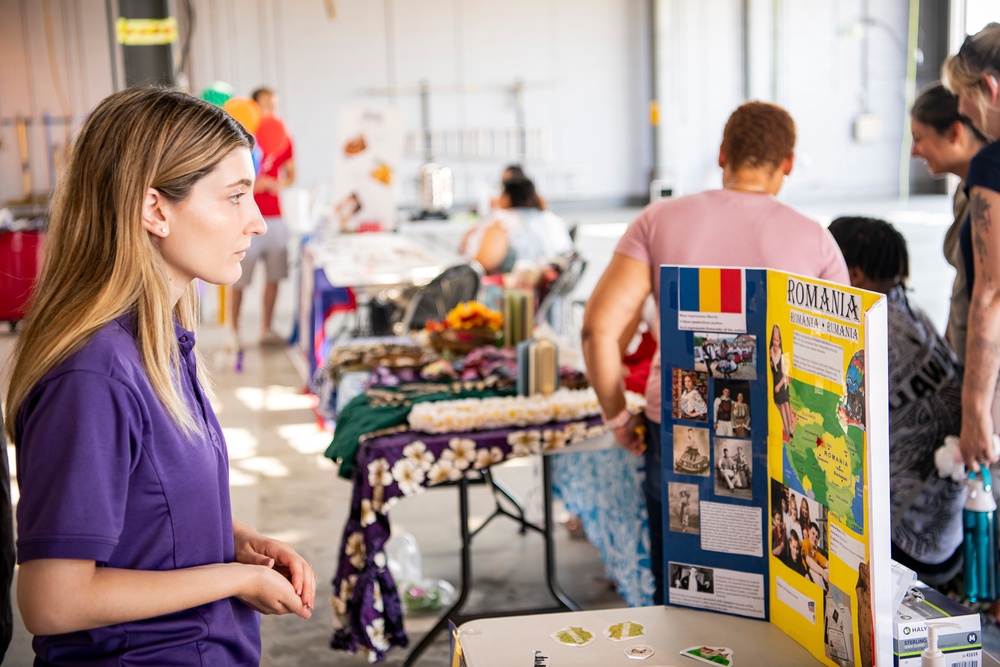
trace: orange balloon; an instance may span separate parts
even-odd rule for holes
[[[236,120],[251,134],[256,133],[261,119],[261,112],[259,106],[254,100],[249,98],[233,97],[226,101],[221,107]]]

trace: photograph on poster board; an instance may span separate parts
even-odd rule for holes
[[[768,361],[772,377],[772,397],[774,404],[778,411],[783,429],[782,437],[784,442],[789,442],[794,435],[797,418],[791,406],[789,393],[790,379],[789,373],[791,364],[790,357],[784,350],[781,328],[776,324],[772,328],[768,353]]]
[[[716,378],[714,382],[714,397],[712,415],[712,427],[715,435],[721,437],[731,437],[746,438],[750,436],[751,417],[749,404],[750,388],[749,380],[728,380]]]
[[[693,336],[695,369],[717,378],[736,378],[748,380],[755,380],[757,376],[756,369],[757,347],[755,335],[742,333],[738,334],[728,333],[694,332]]]
[[[708,477],[710,471],[709,448],[709,429],[678,425],[673,426],[673,457],[675,473]]]
[[[715,493],[719,495],[747,500],[752,499],[752,458],[749,454],[752,450],[752,442],[748,440],[716,438],[714,442],[715,456]]]
[[[835,586],[831,586],[824,597],[824,635],[826,639],[825,655],[839,665],[846,667],[854,664],[853,637],[853,628],[850,596]]]
[[[699,514],[699,494],[698,485],[674,482],[669,482],[668,487],[668,504],[670,516],[669,529],[674,532],[679,532],[691,534],[700,534]]]
[[[706,567],[695,566],[681,563],[669,563],[669,578],[671,588],[707,594],[714,594],[714,569]]]
[[[771,483],[772,527],[771,552],[793,572],[826,590],[829,586],[829,529],[827,508],[813,499],[799,493],[772,478]]]
[[[702,422],[707,422],[708,404],[708,373],[676,368],[672,372],[672,419],[681,419]]]

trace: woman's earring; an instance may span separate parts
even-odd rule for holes
[[[161,234],[166,235],[168,231],[167,227],[165,226],[161,226],[160,229]]]

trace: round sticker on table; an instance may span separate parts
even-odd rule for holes
[[[635,645],[625,650],[625,655],[631,659],[642,660],[651,657],[654,653],[653,647],[646,645]]]
[[[551,637],[561,644],[572,646],[584,646],[592,642],[594,638],[593,634],[581,627],[577,626],[570,626],[552,634]]]
[[[612,625],[604,631],[604,636],[609,639],[615,641],[621,641],[644,636],[645,634],[643,625],[635,622],[623,622]]]

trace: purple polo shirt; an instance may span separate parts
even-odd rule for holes
[[[17,417],[17,470],[21,496],[17,510],[19,563],[44,558],[92,560],[107,567],[143,570],[170,570],[234,560],[234,542],[229,490],[227,451],[219,423],[197,380],[193,333],[175,327],[182,358],[179,392],[198,418],[204,433],[193,438],[183,436],[153,391],[138,353],[128,314],[104,326],[81,349],[48,373],[30,392]],[[175,665],[243,666],[260,664],[259,614],[233,597],[170,615],[62,635],[36,636],[32,646],[43,661],[58,665],[170,666]]]

